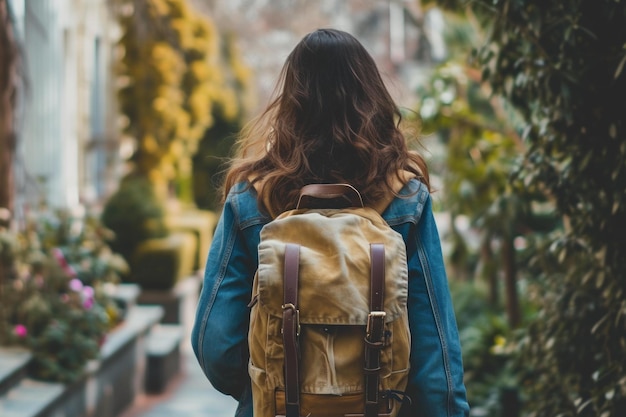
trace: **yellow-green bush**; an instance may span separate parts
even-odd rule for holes
[[[119,60],[117,64],[119,108],[124,122],[124,132],[135,144],[131,162],[133,171],[121,182],[119,190],[105,203],[103,220],[116,234],[113,244],[129,261],[131,268],[130,280],[143,280],[145,265],[136,259],[151,259],[150,249],[159,246],[155,242],[143,245],[151,239],[166,239],[171,232],[166,226],[166,198],[176,197],[185,206],[194,206],[194,167],[193,156],[197,153],[200,140],[212,141],[211,128],[220,123],[233,124],[237,129],[249,97],[243,92],[248,90],[251,75],[236,52],[232,36],[222,37],[211,20],[191,8],[187,0],[114,0],[111,7],[119,22],[122,33],[118,44]],[[167,252],[168,270],[175,275],[179,274],[179,266],[186,262],[178,250]],[[162,249],[155,249],[156,253],[163,253]],[[158,285],[166,287],[165,280]]]
[[[119,20],[123,34],[119,42],[121,59],[117,67],[120,87],[118,94],[121,112],[126,120],[125,133],[136,141],[136,151],[133,159],[136,171],[145,176],[156,186],[159,195],[164,196],[168,183],[174,182],[179,185],[178,196],[187,203],[192,201],[191,158],[197,151],[198,143],[217,118],[231,121],[240,116],[239,92],[245,72],[237,60],[228,59],[223,52],[223,41],[214,24],[206,17],[193,10],[185,0],[115,0],[113,8]]]

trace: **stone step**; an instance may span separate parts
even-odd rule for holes
[[[181,355],[181,345],[184,335],[184,329],[182,325],[166,324],[161,324],[152,328],[146,342],[146,365],[145,388],[146,392],[150,394],[155,394],[162,393],[165,389],[167,385],[174,377],[180,373],[182,364]]]
[[[4,397],[0,397],[0,415],[3,417],[41,417],[46,416],[50,405],[55,403],[63,394],[65,390],[65,385],[58,383],[51,383],[38,381],[27,378],[22,380],[9,391]]]
[[[27,376],[27,368],[32,356],[32,355],[28,350],[17,347],[0,347],[0,397],[11,389]]]
[[[132,404],[137,395],[144,391],[143,382],[145,368],[147,340],[152,330],[163,318],[163,309],[158,306],[132,306],[128,312],[124,321],[108,335],[100,351],[100,358],[89,363],[83,378],[69,385],[38,381],[22,377],[7,378],[13,381],[4,394],[0,394],[0,417],[115,417]],[[15,364],[6,368],[8,374],[16,374],[9,369],[19,368]],[[5,368],[0,361],[0,368],[4,372]],[[19,361],[14,358],[13,362]]]

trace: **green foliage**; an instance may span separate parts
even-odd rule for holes
[[[36,240],[31,239],[31,245],[37,246],[40,244],[42,249],[49,250],[54,249],[59,253],[60,259],[71,275],[77,278],[85,285],[91,285],[97,282],[118,282],[121,275],[127,272],[128,266],[124,259],[117,253],[113,252],[107,242],[112,238],[110,230],[104,227],[96,215],[89,213],[75,213],[65,210],[59,210],[52,214],[39,213],[36,220],[32,223],[34,228],[30,233],[36,233]]]
[[[194,179],[194,191],[195,201],[198,208],[212,210],[218,212],[221,205],[221,196],[218,191],[223,178],[223,174],[228,160],[232,155],[233,146],[235,142],[236,134],[241,127],[239,123],[229,123],[222,121],[217,121],[215,125],[207,131],[205,136],[200,143],[198,153],[193,157]]]
[[[32,351],[33,357],[29,371],[32,376],[38,379],[70,383],[83,375],[87,361],[98,357],[100,347],[107,333],[120,319],[118,307],[112,299],[107,296],[106,286],[116,283],[127,266],[120,256],[111,252],[104,242],[103,237],[106,232],[92,215],[72,215],[66,212],[50,213],[42,211],[29,218],[25,226],[18,232],[0,228],[0,238],[6,275],[4,283],[0,287],[0,345],[23,345]]]
[[[540,215],[552,220],[543,226],[543,230],[555,227],[554,215],[543,206],[534,203],[541,200],[541,195],[529,193],[515,193],[510,184],[510,177],[524,149],[514,127],[515,114],[500,101],[490,97],[480,83],[480,77],[476,70],[461,62],[452,59],[434,69],[426,84],[418,92],[420,99],[419,113],[426,132],[434,132],[446,148],[444,166],[435,169],[443,178],[442,190],[445,210],[451,215],[451,233],[446,237],[452,244],[448,265],[457,278],[478,278],[490,283],[490,303],[496,307],[499,303],[499,281],[502,274],[507,288],[505,306],[512,326],[520,325],[519,303],[516,295],[518,275],[525,273],[524,265],[516,262],[513,242],[517,239],[522,242],[531,233],[539,232],[537,219]],[[468,218],[468,227],[458,228],[457,222]]]
[[[154,183],[159,193],[163,193],[169,184],[173,183],[180,199],[186,203],[193,203],[192,157],[197,151],[199,141],[205,136],[205,132],[219,119],[232,123],[242,116],[245,109],[242,102],[243,90],[249,86],[249,72],[240,59],[231,37],[222,38],[211,20],[194,10],[187,0],[115,0],[113,9],[122,27],[123,35],[119,43],[121,58],[118,68],[120,87],[118,94],[121,111],[127,122],[125,132],[138,142],[133,160],[136,170]]]
[[[167,238],[146,240],[138,246],[131,262],[132,274],[127,280],[139,284],[143,290],[170,290],[179,282],[194,272],[194,258],[196,246],[196,239],[189,233],[171,233]]]
[[[112,249],[122,255],[130,264],[136,247],[142,242],[151,238],[158,238],[166,236],[168,232],[165,222],[163,204],[157,197],[149,180],[142,176],[132,175],[122,180],[118,189],[109,199],[106,203],[101,217],[103,224],[112,231],[114,235],[109,242]]]
[[[116,2],[116,12],[124,32],[120,42],[123,54],[119,72],[125,82],[119,93],[122,113],[128,118],[127,132],[138,140],[137,165],[140,171],[147,175],[158,176],[158,170],[171,170],[175,162],[174,158],[195,147],[195,143],[210,124],[214,97],[212,90],[214,77],[220,77],[219,69],[211,65],[210,58],[219,52],[217,48],[217,34],[212,24],[192,11],[185,0],[151,0],[145,1],[121,0]]]
[[[244,118],[253,105],[254,99],[251,84],[252,80],[250,68],[245,65],[236,44],[234,35],[226,34],[223,39],[222,46],[222,57],[228,68],[229,83],[235,90],[239,112],[235,118],[225,118],[218,114],[213,115],[215,122],[205,133],[199,144],[198,149],[193,158],[193,190],[194,200],[198,208],[219,211],[221,204],[221,199],[218,190],[222,180],[225,164],[231,156],[236,137],[242,126]]]
[[[486,33],[486,40],[473,54],[493,92],[506,98],[519,112],[527,124],[522,135],[527,147],[524,160],[515,177],[514,186],[519,190],[543,193],[553,200],[566,226],[539,243],[529,263],[537,272],[535,299],[543,307],[538,317],[528,328],[522,351],[524,359],[531,369],[527,385],[527,409],[534,416],[620,416],[626,409],[626,266],[626,235],[623,228],[626,215],[626,151],[624,110],[626,106],[626,2],[611,0],[571,0],[565,1],[521,0],[447,0],[438,3],[456,8],[481,23]]]
[[[468,398],[475,414],[492,417],[503,416],[503,394],[509,390],[515,390],[519,382],[518,376],[520,372],[517,363],[517,353],[515,349],[516,334],[510,327],[506,318],[499,308],[489,307],[489,292],[485,285],[475,282],[451,281],[451,290],[454,300],[455,312],[458,319],[459,334],[463,350],[463,357],[465,376],[465,381],[468,392]]]
[[[450,61],[435,69],[426,85],[419,90],[420,104],[419,110],[425,131],[436,131],[446,147],[447,153],[445,166],[443,191],[446,195],[446,208],[457,214],[469,214],[474,223],[484,217],[495,214],[496,209],[490,210],[494,201],[510,191],[508,179],[519,151],[515,141],[516,135],[503,118],[498,118],[487,96],[481,89],[478,80],[472,78],[472,69],[463,65]],[[502,227],[513,222],[509,219],[499,219],[493,223]]]

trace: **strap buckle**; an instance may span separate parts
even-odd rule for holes
[[[367,336],[370,337],[371,335],[372,328],[375,320],[380,320],[384,321],[384,319],[386,316],[386,312],[384,311],[373,311],[368,314],[368,317],[366,329]]]
[[[299,311],[293,303],[286,303],[288,304],[283,304],[281,307],[283,311],[287,310],[291,310],[295,313],[296,319],[296,336],[299,336],[301,332],[301,328],[300,321]]]

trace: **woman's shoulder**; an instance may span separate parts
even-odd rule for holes
[[[416,178],[410,178],[404,184],[400,185],[396,191],[398,195],[394,197],[388,203],[382,214],[383,218],[390,223],[408,222],[417,223],[430,194],[427,186]],[[226,203],[235,213],[241,225],[261,223],[271,220],[270,216],[265,213],[260,211],[258,201],[258,194],[256,188],[247,181],[242,181],[233,185],[230,189],[226,199]]]
[[[247,181],[243,181],[235,184],[229,190],[226,200],[226,204],[230,206],[235,213],[241,226],[244,227],[249,224],[253,224],[265,222],[269,220],[268,216],[260,211],[258,203],[258,196],[254,187]]]
[[[406,182],[392,201],[383,213],[383,217],[389,224],[396,224],[406,222],[417,223],[421,216],[427,201],[428,201],[430,194],[427,186],[417,178],[412,178]]]
[[[425,199],[429,194],[428,186],[417,178],[410,178],[402,187],[399,192],[401,198],[407,198],[414,197],[419,200],[420,199]]]

